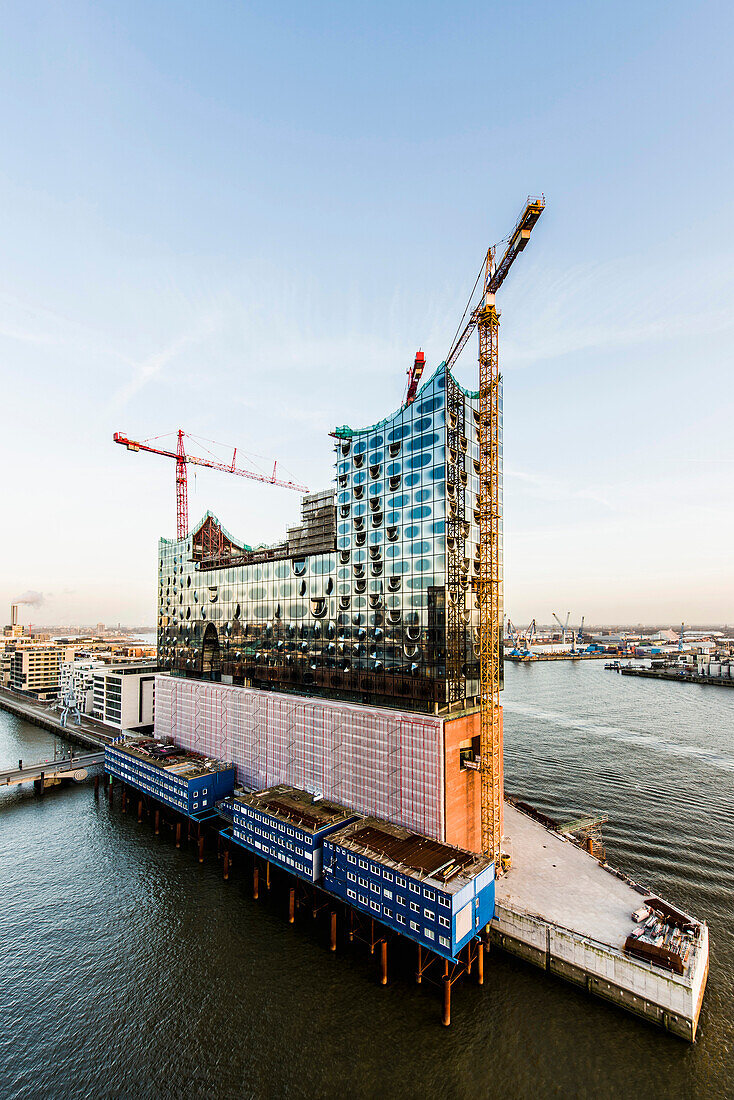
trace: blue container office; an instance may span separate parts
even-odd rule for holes
[[[354,812],[332,802],[316,799],[310,794],[285,785],[278,785],[259,792],[235,794],[219,804],[219,813],[232,823],[231,830],[224,830],[223,834],[251,852],[303,879],[316,884],[321,878],[323,838],[335,830],[356,819]]]
[[[216,803],[234,790],[235,774],[234,765],[219,762],[159,741],[136,739],[105,746],[105,769],[108,774],[195,821],[201,821],[216,814]]]
[[[485,857],[421,837],[403,828],[370,818],[363,818],[331,834],[323,843],[323,888],[388,927],[450,960],[489,923],[494,914],[495,896],[494,863]]]

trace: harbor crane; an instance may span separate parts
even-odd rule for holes
[[[562,622],[555,612],[552,611],[553,617],[561,628],[562,634],[562,644],[565,645],[566,641],[566,636],[569,626],[570,612],[568,610],[565,623]],[[574,636],[572,628],[571,632],[572,644]]]
[[[545,197],[529,197],[509,237],[500,259],[496,263],[497,245],[489,248],[446,361],[448,370],[455,363],[476,327],[479,339],[479,540],[480,564],[478,585],[480,629],[480,726],[481,850],[494,861],[496,874],[502,874],[502,829],[503,807],[502,758],[502,728],[500,694],[503,617],[502,613],[501,534],[501,459],[500,396],[501,383],[498,354],[499,313],[494,300],[517,256],[523,251],[545,206]],[[449,585],[448,599],[458,605],[461,585]],[[481,294],[478,305],[472,309],[474,294],[481,281]],[[470,317],[461,329],[468,312]]]
[[[123,445],[130,451],[136,452],[143,451],[174,459],[176,464],[177,540],[185,539],[188,534],[188,509],[187,464],[205,467],[301,492],[308,492],[307,488],[294,482],[282,480],[276,477],[277,462],[274,462],[272,475],[262,474],[255,471],[239,468],[235,465],[237,448],[234,448],[231,463],[223,463],[187,453],[184,444],[185,433],[178,428],[176,452],[149,445],[150,441],[135,441],[120,432],[115,432],[113,438],[114,442]]]

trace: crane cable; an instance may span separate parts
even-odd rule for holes
[[[447,358],[447,362],[453,353],[459,336],[463,330],[466,316],[469,311],[473,299],[478,285],[486,266],[486,253],[476,279],[463,314],[453,338]],[[492,246],[496,251],[503,244],[508,243],[512,234],[510,234]]]

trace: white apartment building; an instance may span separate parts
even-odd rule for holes
[[[93,670],[93,716],[104,724],[122,731],[141,729],[153,725],[155,664],[132,666],[108,666]]]

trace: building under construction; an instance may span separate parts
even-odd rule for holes
[[[402,407],[367,428],[334,428],[334,485],[303,497],[302,521],[273,546],[254,546],[230,534],[210,512],[189,532],[186,493],[186,463],[191,461],[250,476],[234,466],[187,457],[181,431],[175,453],[115,436],[131,450],[149,450],[176,459],[178,538],[159,541],[158,638],[159,673],[155,687],[155,735],[208,758],[232,762],[243,795],[283,788],[373,822],[374,845],[359,858],[376,866],[385,845],[414,852],[433,844],[431,868],[477,864],[457,897],[470,896],[477,913],[453,913],[454,924],[441,940],[446,965],[456,945],[467,945],[466,970],[470,970],[477,936],[493,934],[505,947],[691,1039],[694,1035],[708,966],[707,927],[658,900],[647,899],[654,943],[632,915],[640,910],[640,888],[607,871],[593,855],[504,802],[502,747],[502,401],[495,296],[543,210],[543,199],[529,199],[500,256],[490,249],[478,278],[479,301],[470,301],[447,358],[423,381],[424,355],[417,353]],[[227,837],[273,863],[291,861],[288,814],[255,811],[251,835],[240,804]],[[479,338],[479,389],[461,387],[450,369],[475,329]],[[402,932],[422,949],[432,941],[432,909],[424,904],[423,923],[416,917]],[[366,891],[364,911],[388,928],[399,928],[399,916]],[[428,874],[421,861],[415,859],[402,876]],[[339,897],[361,897],[345,877]],[[299,858],[317,844],[313,826]],[[333,866],[333,852],[322,879],[328,889]],[[428,894],[440,892],[438,880],[422,884]],[[354,853],[342,835],[344,865]],[[660,960],[674,941],[676,960]],[[336,835],[324,850],[336,852]],[[487,905],[493,920],[479,919]]]
[[[253,549],[228,534],[210,514],[184,539],[159,543],[159,661],[173,675],[160,677],[156,689],[156,730],[180,743],[236,762],[239,780],[252,788],[285,782],[449,842],[480,850],[479,773],[463,765],[461,753],[479,757],[480,652],[479,643],[479,396],[462,388],[442,363],[410,402],[382,421],[364,429],[336,429],[334,488],[303,497],[303,521],[276,546]]]

